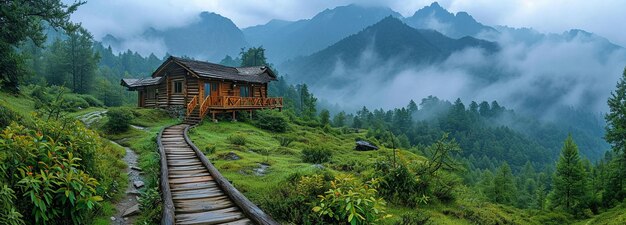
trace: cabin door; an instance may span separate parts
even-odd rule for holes
[[[214,96],[218,96],[218,87],[217,83],[213,82],[205,82],[204,85],[204,97],[206,100],[206,97],[211,96],[216,97]]]

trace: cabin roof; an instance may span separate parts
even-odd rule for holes
[[[276,80],[276,76],[270,68],[266,66],[240,67],[232,67],[211,63],[209,62],[182,58],[171,56],[154,72],[153,76],[155,76],[167,65],[172,62],[176,63],[198,76],[202,77],[237,81],[259,83],[267,83],[273,80]]]
[[[121,80],[121,85],[128,87],[129,89],[133,89],[139,87],[146,86],[150,86],[159,84],[163,79],[162,78],[164,77],[157,77],[153,78],[142,78],[136,79],[126,78]]]

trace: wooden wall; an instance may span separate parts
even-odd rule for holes
[[[252,84],[228,81],[205,79],[200,79],[196,78],[179,65],[172,64],[160,72],[162,76],[166,76],[166,78],[160,85],[153,86],[137,89],[144,94],[139,94],[139,98],[143,98],[143,105],[139,107],[154,108],[167,108],[170,106],[179,106],[186,107],[188,102],[190,102],[194,96],[200,96],[204,88],[204,82],[214,81],[219,83],[219,96],[240,96],[240,86],[245,85],[249,87],[252,97],[267,97],[267,84]],[[175,93],[175,87],[174,83],[179,81],[183,83],[182,92]],[[234,88],[233,83],[236,85]]]

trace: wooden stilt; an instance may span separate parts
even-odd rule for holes
[[[249,110],[249,115],[251,121],[253,117],[253,110]]]
[[[238,121],[236,119],[236,112],[234,109],[232,112],[232,121],[234,122]]]

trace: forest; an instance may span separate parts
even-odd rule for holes
[[[607,102],[609,111],[602,117],[575,109],[566,109],[559,120],[548,121],[508,108],[494,100],[450,101],[433,96],[408,101],[404,107],[388,109],[363,107],[354,111],[324,103],[306,84],[292,81],[270,62],[262,45],[242,49],[237,57],[225,55],[220,64],[230,66],[270,66],[279,77],[269,85],[269,96],[284,97],[283,112],[266,110],[255,113],[252,119],[240,114],[241,122],[203,122],[191,131],[192,139],[236,187],[275,219],[286,224],[573,224],[579,223],[623,224],[626,193],[626,68]],[[122,78],[148,77],[170,55],[160,58],[152,54],[145,56],[130,50],[119,53],[97,41],[87,29],[70,21],[70,15],[86,2],[67,4],[60,1],[1,3],[0,26],[0,130],[0,224],[108,224],[128,185],[123,147],[113,144],[111,140],[138,153],[146,184],[139,194],[140,214],[135,224],[158,224],[160,219],[159,158],[154,135],[164,127],[178,123],[183,119],[160,110],[136,108],[137,95],[118,84]],[[366,141],[380,147],[379,151],[363,152],[354,151],[354,141]],[[104,111],[103,118],[91,124],[79,118],[90,113]],[[255,175],[255,168],[261,164],[271,167],[268,174]],[[238,162],[226,158],[231,152],[242,157]]]

